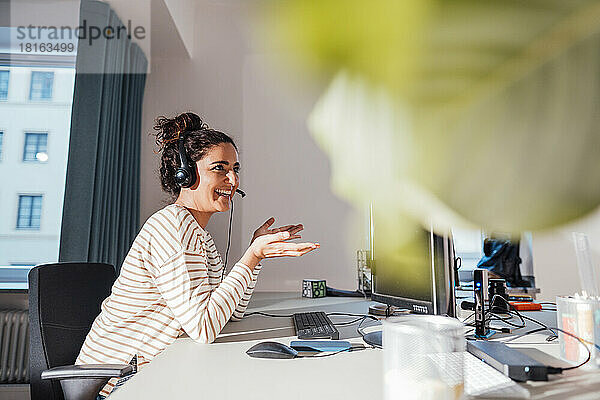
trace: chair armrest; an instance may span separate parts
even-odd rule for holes
[[[41,374],[41,379],[75,379],[79,378],[83,379],[102,378],[123,377],[132,373],[133,369],[132,365],[126,364],[84,364],[78,365],[62,366],[43,371]]]
[[[98,393],[105,384],[113,377],[118,378],[124,377],[133,373],[133,366],[128,364],[84,364],[78,365],[62,366],[43,371],[41,374],[41,379],[48,379],[59,380],[62,388],[65,400],[86,400],[95,399]]]

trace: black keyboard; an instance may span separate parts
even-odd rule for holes
[[[326,339],[339,340],[339,331],[338,331],[324,312],[308,312],[304,313],[294,313],[293,318],[297,336],[300,339]]]

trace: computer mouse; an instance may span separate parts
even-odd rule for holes
[[[248,349],[246,353],[251,357],[258,358],[286,359],[295,358],[298,354],[298,352],[292,348],[284,344],[270,341],[266,341],[257,344]]]

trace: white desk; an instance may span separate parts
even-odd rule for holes
[[[286,344],[295,339],[291,319],[251,316],[240,322],[230,322],[215,343],[209,345],[197,344],[187,337],[179,339],[111,396],[111,400],[134,399],[293,399],[326,398],[350,400],[355,399],[382,399],[382,350],[372,349],[317,359],[301,359],[279,360],[250,358],[244,352],[256,343],[272,338]],[[368,303],[357,299],[332,298],[318,299],[300,299],[299,295],[287,293],[255,293],[249,311],[268,311],[278,314],[289,314],[302,309],[331,311],[364,312],[368,307]],[[532,399],[600,399],[600,372],[574,370],[547,382],[533,382],[524,385],[532,395]],[[513,342],[514,347],[527,347],[556,357],[560,354],[558,342],[544,343],[544,335],[533,334]],[[361,342],[353,327],[340,329],[341,339],[348,339],[352,342]]]

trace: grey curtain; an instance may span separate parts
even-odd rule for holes
[[[140,146],[142,103],[146,76],[147,60],[140,48],[125,37],[118,40],[97,39],[91,43],[84,39],[79,39],[68,159],[59,255],[60,262],[75,261],[102,262],[114,265],[118,270],[137,232],[139,223]],[[120,20],[107,4],[95,1],[85,1],[81,3],[80,22],[101,27],[121,25]]]

